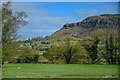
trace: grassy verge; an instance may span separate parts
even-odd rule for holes
[[[88,65],[72,64],[67,64],[69,65],[65,64],[5,64],[3,68],[3,77],[6,78],[101,78],[105,77],[106,78],[117,77],[118,75],[118,66],[116,65]]]

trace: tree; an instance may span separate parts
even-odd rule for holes
[[[38,61],[39,56],[40,56],[37,52],[36,50],[33,50],[29,48],[25,47],[22,47],[24,48],[20,50],[18,54],[20,55],[16,56],[14,57],[16,58],[11,58],[10,62],[13,63],[33,63],[31,62],[37,63]]]
[[[75,45],[71,44],[70,42],[70,38],[67,38],[67,39],[63,47],[64,48],[62,54],[63,57],[66,64],[70,64],[75,63],[77,62],[79,58],[78,57],[77,58],[78,54],[77,55],[78,51]]]
[[[55,64],[58,63],[63,63],[62,59],[63,61],[62,56],[62,51],[63,53],[62,47],[57,45],[55,45],[51,46],[51,47],[44,55],[45,58],[48,59],[49,63]]]
[[[98,52],[101,59],[102,60],[104,60],[105,59],[108,64],[116,64],[120,62],[120,58],[119,60],[120,56],[118,53],[118,28],[109,28],[99,29],[99,28],[91,32],[90,36],[93,37],[99,37],[100,42],[99,47],[99,48]]]
[[[4,60],[5,62],[9,56],[8,57],[7,48],[10,46],[8,45],[14,44],[18,38],[17,32],[20,26],[22,26],[26,24],[27,23],[26,19],[27,15],[26,16],[25,12],[13,12],[11,8],[12,4],[11,2],[5,2],[7,3],[3,3],[2,6],[2,37],[1,35],[2,41],[2,56],[3,54],[2,60],[4,64]]]
[[[34,55],[32,60],[35,61],[36,64],[38,61],[39,55]]]
[[[117,63],[117,59],[119,63],[118,55],[119,57],[118,50],[118,39],[114,37],[116,36],[113,36],[111,33],[107,38],[106,36],[106,44],[105,42],[106,48],[106,53],[103,54],[103,55],[106,60],[108,64],[116,64]]]
[[[55,46],[55,45],[50,48],[45,54],[44,56],[52,63],[61,63],[70,64],[77,63],[78,59],[79,61],[79,55],[78,57],[79,53],[78,55],[78,49],[75,47],[77,46],[70,43],[70,38],[67,38],[65,41],[65,43],[61,44]]]
[[[93,43],[89,45],[84,45],[84,46],[88,53],[89,57],[87,58],[89,58],[93,61],[90,62],[93,64],[99,61],[98,56],[98,49],[99,39],[96,37]]]

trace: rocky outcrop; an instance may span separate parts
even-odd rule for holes
[[[51,37],[58,37],[73,36],[80,36],[89,34],[90,31],[97,28],[117,28],[119,26],[118,21],[119,23],[118,19],[120,18],[120,14],[102,14],[104,15],[96,16],[91,16],[85,19],[80,22],[68,24],[65,24],[62,29],[59,30],[50,36]]]

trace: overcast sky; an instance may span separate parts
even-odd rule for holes
[[[117,2],[73,2],[50,2],[21,2],[17,3],[14,3],[13,6],[13,10],[18,11],[25,11],[28,16],[28,24],[20,28],[20,31],[19,29],[18,34],[25,38],[25,39],[30,38],[41,36],[45,37],[50,35],[56,31],[62,28],[64,24],[69,23],[79,22],[80,21],[84,19],[89,16],[99,15],[104,14],[117,14],[118,12],[118,8]]]

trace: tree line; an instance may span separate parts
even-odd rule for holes
[[[91,35],[81,39],[82,40],[77,40],[75,44],[75,41],[74,44],[70,38],[66,39],[65,43],[63,44],[55,45],[50,48],[45,54],[44,56],[49,60],[49,63],[57,63],[74,64],[78,63],[87,64],[99,64],[103,62],[107,64],[120,64],[120,55],[118,49],[119,51],[119,46],[118,48],[119,43],[118,42],[117,29],[115,29],[116,31],[116,33],[111,33],[111,30],[107,29],[107,34],[105,29],[105,32],[103,29],[100,29],[96,30],[90,33],[92,34]],[[102,33],[98,35],[100,36],[98,36],[97,33]],[[96,34],[92,35],[94,33]],[[105,34],[107,35],[104,35]]]

